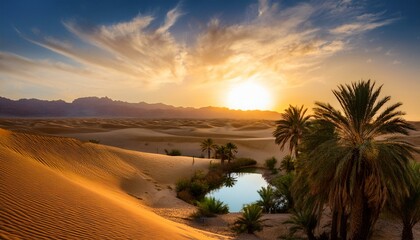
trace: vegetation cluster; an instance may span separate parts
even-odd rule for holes
[[[187,202],[192,204],[196,204],[204,199],[205,195],[211,191],[220,187],[225,184],[227,185],[232,184],[233,179],[230,177],[230,173],[240,171],[244,168],[248,168],[253,166],[257,163],[254,159],[246,158],[238,158],[230,161],[228,164],[220,163],[210,163],[209,169],[207,173],[200,171],[195,172],[191,178],[187,178],[181,179],[177,181],[176,186],[177,197]]]
[[[266,168],[275,176],[271,177],[270,186],[261,188],[258,192],[260,200],[243,208],[241,217],[236,220],[232,229],[238,232],[255,233],[263,228],[262,214],[288,212],[292,217],[283,223],[289,225],[289,234],[280,237],[284,239],[298,239],[304,234],[308,240],[324,239],[340,240],[365,240],[371,237],[377,220],[385,213],[399,219],[403,227],[401,234],[401,240],[414,240],[412,228],[420,221],[420,164],[413,161],[413,153],[418,152],[414,146],[400,138],[415,128],[403,118],[404,113],[398,109],[403,104],[399,103],[386,106],[391,97],[380,97],[381,87],[377,87],[370,80],[355,82],[349,85],[340,85],[333,93],[339,102],[340,110],[327,103],[317,102],[312,115],[307,115],[305,107],[289,106],[276,123],[276,128],[273,134],[276,144],[280,145],[280,149],[288,148],[289,154],[282,159],[280,167],[276,169],[277,159],[273,157],[265,161]],[[206,152],[210,159],[212,153],[221,160],[221,165],[212,166],[207,174],[197,173],[189,180],[180,180],[177,185],[178,197],[190,202],[194,200],[202,200],[198,205],[202,215],[207,216],[227,212],[224,204],[216,199],[203,198],[207,192],[223,184],[228,173],[257,162],[251,159],[239,159],[232,161],[238,148],[229,144],[218,146],[209,138],[201,143],[201,150]],[[327,210],[331,215],[331,221],[322,233],[315,232]],[[228,160],[228,164],[224,165],[224,160]]]
[[[404,141],[399,138],[415,128],[401,117],[405,114],[397,109],[403,104],[398,103],[385,107],[391,98],[388,96],[380,98],[381,87],[375,87],[375,83],[369,80],[356,82],[349,85],[341,85],[333,92],[342,109],[337,109],[327,103],[317,102],[312,115],[306,115],[307,108],[291,106],[283,113],[273,134],[282,150],[287,144],[290,154],[281,162],[281,170],[286,173],[272,181],[277,190],[281,189],[289,204],[288,208],[292,216],[285,224],[290,224],[290,236],[282,236],[287,239],[294,236],[297,231],[306,235],[308,239],[343,239],[362,240],[371,238],[375,223],[383,212],[389,213],[400,219],[403,225],[401,239],[408,240],[413,239],[412,227],[420,220],[420,180],[419,164],[413,162],[413,153],[417,151],[410,143]],[[318,236],[314,233],[326,208],[330,210],[332,217],[328,230]]]

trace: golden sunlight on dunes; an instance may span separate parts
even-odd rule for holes
[[[155,198],[153,193],[161,191],[165,201],[178,201],[165,186],[173,186],[174,182],[181,177],[191,174],[194,170],[208,166],[208,160],[198,159],[192,167],[190,158],[162,156],[135,152],[77,141],[72,139],[57,137],[51,137],[14,133],[0,129],[0,239],[39,239],[54,238],[77,239],[201,239],[224,237],[200,231],[184,225],[167,220],[153,213],[147,205],[153,205],[163,200]]]

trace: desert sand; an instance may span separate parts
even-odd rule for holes
[[[224,119],[202,120],[176,119],[153,120],[133,119],[8,119],[0,119],[0,128],[23,132],[71,137],[82,141],[97,140],[102,144],[136,151],[165,154],[164,150],[179,149],[184,156],[204,157],[206,154],[200,151],[200,142],[207,138],[213,138],[216,144],[224,144],[228,142],[234,142],[238,147],[238,157],[252,157],[262,164],[264,160],[273,156],[280,159],[287,153],[279,151],[279,147],[275,144],[272,135],[275,121],[261,120],[230,120]]]
[[[193,165],[190,157],[176,157],[136,152],[98,145],[67,138],[14,133],[0,129],[0,239],[43,239],[52,237],[70,239],[200,239],[220,237],[209,233],[196,230],[190,227],[167,220],[154,213],[148,206],[166,206],[181,208],[190,206],[175,198],[171,189],[178,177],[187,176],[197,169],[205,169],[208,165],[209,159],[197,159]]]
[[[281,223],[288,218],[288,214],[265,215],[267,227],[261,232],[254,235],[235,236],[228,227],[240,213],[232,213],[200,222],[189,219],[189,215],[195,211],[194,207],[176,198],[174,189],[176,180],[190,175],[197,170],[206,170],[213,159],[197,158],[202,155],[199,144],[204,138],[212,137],[219,145],[231,141],[239,146],[238,156],[255,158],[261,167],[266,158],[273,156],[281,159],[287,152],[280,152],[271,135],[275,125],[272,121],[226,120],[160,120],[106,119],[0,119],[0,146],[0,238],[11,239],[41,239],[45,238],[86,239],[202,239],[210,238],[223,239],[229,238],[250,239],[274,239],[287,232],[287,227]],[[374,234],[374,239],[399,239],[402,225],[395,220],[379,219]],[[164,149],[179,149],[186,157],[172,157],[163,155]],[[406,139],[418,147],[420,143],[420,131],[414,131]],[[416,225],[414,232],[415,238],[420,236],[420,226]],[[89,143],[90,139],[100,140],[100,144]],[[420,124],[416,123],[418,129]]]

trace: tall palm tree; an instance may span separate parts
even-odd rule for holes
[[[350,239],[364,240],[368,238],[371,228],[375,223],[387,197],[387,188],[396,189],[395,194],[402,195],[408,190],[401,178],[406,171],[408,162],[412,157],[412,153],[416,150],[409,143],[396,139],[393,134],[408,135],[408,130],[415,129],[401,117],[405,114],[397,110],[402,104],[396,103],[379,112],[390,99],[390,97],[379,98],[381,87],[375,88],[375,83],[369,80],[356,82],[349,85],[341,85],[333,92],[340,104],[342,112],[336,109],[329,104],[317,102],[314,110],[316,119],[327,122],[333,126],[336,136],[321,143],[311,154],[311,163],[312,179],[323,179],[330,177],[328,186],[329,190],[329,201],[331,205],[335,205],[335,209],[345,208],[349,210],[350,230]],[[316,186],[319,188],[327,186]]]
[[[281,119],[276,122],[276,128],[272,135],[275,137],[275,143],[280,145],[280,150],[283,150],[286,143],[290,143],[289,144],[290,155],[297,157],[298,153],[298,146],[302,137],[308,126],[310,116],[305,116],[307,109],[302,105],[301,107],[293,106],[289,105],[289,108],[285,109],[285,112],[281,114]]]
[[[313,205],[313,209],[319,219],[321,218],[326,203],[328,203],[332,213],[330,240],[346,239],[347,235],[347,213],[345,208],[340,205],[340,202],[336,202],[333,197],[329,203],[329,195],[334,196],[335,190],[331,184],[334,179],[335,173],[331,166],[326,167],[330,171],[325,171],[320,174],[318,172],[320,166],[313,166],[324,160],[335,159],[336,147],[338,136],[335,132],[334,126],[330,123],[318,119],[312,120],[307,132],[303,137],[300,148],[302,152],[299,156],[299,160],[296,167],[298,170],[292,185],[292,194],[298,208],[309,204]],[[334,163],[333,161],[328,161],[329,164]]]
[[[216,150],[216,154],[221,160],[221,164],[223,165],[225,160],[228,158],[229,152],[226,146],[222,145],[221,146],[217,146]]]
[[[208,158],[212,157],[211,156],[211,151],[213,151],[215,150],[217,146],[214,142],[213,139],[209,138],[208,138],[204,140],[203,140],[200,145],[201,147],[201,151],[203,152],[207,151]]]
[[[387,203],[387,207],[393,215],[397,216],[403,222],[402,240],[414,240],[412,229],[420,220],[420,163],[412,163],[409,169],[407,178],[408,194],[400,198],[395,198],[392,196],[399,196],[393,194],[391,188],[390,197]]]
[[[228,152],[227,159],[229,164],[231,160],[235,158],[235,154],[238,153],[238,147],[233,143],[229,142],[226,144],[226,148]]]

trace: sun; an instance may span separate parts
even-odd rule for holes
[[[271,105],[271,98],[269,93],[267,89],[263,85],[253,82],[245,82],[238,85],[235,85],[230,91],[227,98],[227,106],[232,109],[243,110],[268,110]]]

